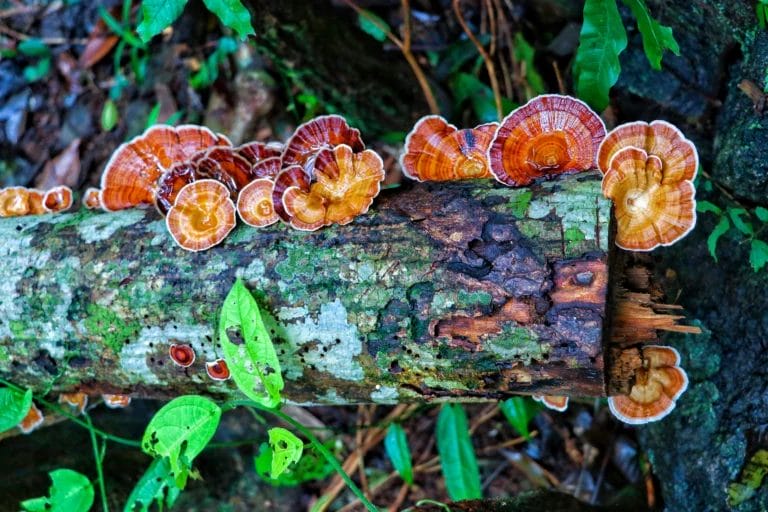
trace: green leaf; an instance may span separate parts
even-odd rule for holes
[[[375,14],[367,10],[364,10],[358,14],[358,24],[363,31],[371,36],[382,43],[387,37],[387,30],[390,30],[389,25],[381,18]]]
[[[674,38],[671,28],[662,25],[652,17],[644,0],[622,0],[624,4],[628,6],[636,19],[638,28],[641,34],[645,53],[648,60],[652,68],[656,70],[660,70],[662,57],[665,50],[669,50],[676,55],[680,56],[680,50],[678,44]]]
[[[759,206],[755,208],[755,214],[758,219],[763,222],[768,222],[768,209],[760,206]]]
[[[735,508],[754,496],[768,474],[768,450],[764,449],[759,449],[750,458],[742,469],[741,473],[738,480],[733,481],[728,485],[727,492],[727,503],[730,508]]]
[[[284,472],[277,478],[271,478],[273,452],[267,443],[262,443],[259,448],[258,456],[254,458],[255,469],[259,477],[273,486],[296,486],[308,481],[324,479],[334,472],[333,466],[312,446],[305,450],[298,462]],[[338,452],[340,446],[334,438],[323,444],[332,452]]]
[[[719,238],[729,230],[731,226],[727,216],[723,215],[707,239],[707,245],[710,254],[717,263],[718,259],[716,253],[716,249]]]
[[[23,74],[26,80],[31,83],[42,79],[49,73],[51,61],[49,56],[39,60],[34,64],[24,67]]]
[[[287,429],[279,427],[275,427],[268,430],[269,438],[269,443],[272,453],[272,458],[270,474],[271,478],[277,478],[286,471],[292,463],[296,463],[300,460],[303,450],[304,444],[300,439]]]
[[[0,390],[0,432],[3,432],[16,426],[21,422],[29,411],[32,404],[32,391],[28,389],[26,392],[20,392],[10,388],[5,387]]]
[[[251,23],[250,11],[239,0],[202,0],[209,10],[215,14],[224,25],[234,30],[242,40],[246,39],[248,35],[254,35],[255,31]]]
[[[196,395],[180,396],[166,404],[154,415],[146,429],[142,441],[142,451],[154,457],[169,457],[171,471],[179,488],[183,488],[193,459],[205,448],[217,429],[221,415],[220,407],[209,399]]]
[[[258,305],[239,277],[226,297],[222,308],[219,327],[219,336],[224,357],[230,369],[233,378],[239,389],[248,397],[267,407],[276,407],[281,401],[281,391],[284,386],[280,365],[274,346],[263,323]]]
[[[108,132],[112,130],[116,126],[119,116],[117,108],[116,103],[109,98],[105,103],[102,110],[101,117],[101,126],[103,131]]]
[[[754,230],[752,225],[750,221],[745,221],[740,217],[743,215],[748,215],[747,210],[743,208],[727,208],[727,212],[734,226],[743,234],[750,236],[754,234]]]
[[[467,73],[459,73],[453,77],[450,83],[454,96],[454,101],[457,106],[461,105],[465,100],[469,100],[476,116],[481,123],[498,121],[494,97],[491,88],[480,80],[474,75]],[[514,104],[507,98],[502,98],[502,109],[504,114],[510,111],[514,108]]]
[[[716,205],[708,201],[702,200],[698,200],[696,206],[696,211],[699,213],[704,213],[708,212],[718,215],[722,214],[722,209]]]
[[[161,103],[157,102],[148,115],[147,120],[145,124],[145,130],[157,123],[161,109]]]
[[[142,0],[142,20],[137,28],[137,32],[142,41],[146,43],[173,23],[181,14],[188,0]]]
[[[468,39],[462,39],[453,43],[437,55],[437,61],[434,65],[435,68],[433,72],[436,78],[440,80],[445,80],[456,73],[470,60],[478,58],[478,52],[476,47],[472,41]],[[491,37],[489,33],[477,34],[477,38],[481,45],[485,46],[490,43]]]
[[[580,35],[580,43],[576,53],[574,64],[575,89],[578,96],[598,111],[604,110],[609,102],[608,92],[618,79],[621,69],[618,56],[627,46],[626,32],[614,0],[586,0],[583,12],[583,22]]]
[[[35,38],[29,38],[18,43],[16,48],[19,53],[29,57],[42,57],[50,55],[50,49],[41,39]]]
[[[89,479],[83,475],[75,471],[67,469],[57,469],[48,473],[52,481],[52,485],[49,490],[49,497],[42,497],[23,501],[20,505],[24,510],[32,512],[44,511],[49,512],[89,512],[94,500],[94,489]]]
[[[148,512],[152,504],[156,502],[160,510],[172,507],[180,492],[171,473],[170,463],[168,457],[163,457],[155,459],[132,490],[124,507],[124,512]]]
[[[466,416],[463,408],[458,404],[445,404],[438,415],[436,439],[440,462],[445,482],[450,498],[455,501],[467,499],[478,499],[482,497],[479,472],[475,455],[470,439]]]
[[[412,459],[405,432],[401,426],[396,423],[392,423],[388,428],[384,443],[386,452],[393,466],[408,485],[413,485],[413,480]]]
[[[753,239],[751,242],[751,247],[749,260],[753,270],[757,272],[763,268],[768,262],[768,244],[758,239]]]
[[[515,195],[509,202],[510,208],[517,219],[524,219],[533,195],[533,192],[529,189],[525,189],[525,190]]]
[[[518,61],[525,64],[525,78],[534,96],[542,94],[546,91],[543,79],[536,69],[534,64],[535,52],[534,48],[528,43],[521,32],[518,32],[515,37],[515,55]]]
[[[530,433],[528,426],[531,420],[540,410],[540,406],[530,398],[526,397],[512,397],[502,402],[499,407],[506,418],[513,428],[522,436],[529,441]]]

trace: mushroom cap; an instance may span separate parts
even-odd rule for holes
[[[179,367],[186,368],[192,365],[196,358],[195,352],[191,345],[183,343],[172,343],[169,347],[169,354],[173,362]]]
[[[221,381],[225,381],[229,379],[231,375],[227,364],[224,359],[219,358],[214,361],[210,362],[206,362],[206,371],[209,377],[214,380]]]
[[[194,156],[192,160],[196,165],[196,179],[214,179],[224,184],[233,194],[236,198],[236,193],[244,187],[253,177],[251,170],[252,164],[245,158],[236,153],[233,148],[224,146],[209,147],[204,153]]]
[[[246,185],[239,193],[237,204],[237,212],[241,219],[247,224],[254,227],[263,227],[276,223],[280,218],[274,209],[272,194],[274,182],[268,178],[259,178]]]
[[[127,407],[131,401],[131,396],[122,394],[103,394],[101,395],[105,405],[110,408],[114,409]]]
[[[282,153],[282,145],[278,143],[266,143],[255,141],[246,143],[234,148],[236,153],[247,160],[253,166],[263,159],[275,157],[280,157]]]
[[[282,195],[283,206],[290,217],[290,224],[297,229],[311,231],[333,224],[345,225],[351,222],[356,216],[366,213],[380,190],[380,184],[385,176],[382,158],[372,150],[365,150],[356,154],[350,146],[343,144],[331,149],[321,150],[316,157],[314,172],[315,181],[308,190],[297,187],[288,187]]]
[[[533,400],[541,403],[549,409],[555,410],[563,413],[567,409],[569,401],[569,397],[565,396],[545,395],[532,395]]]
[[[23,434],[28,434],[37,429],[44,421],[44,415],[33,401],[29,410],[26,415],[17,426]]]
[[[600,145],[598,152],[598,166],[603,174],[608,172],[611,161],[618,152],[627,147],[634,147],[645,150],[649,155],[654,155],[660,158],[663,164],[663,172],[666,181],[694,180],[699,164],[697,151],[693,143],[685,137],[679,129],[670,123],[662,120],[657,120],[650,123],[641,121],[624,124],[617,127],[608,134]]]
[[[181,247],[187,250],[195,252],[207,249],[216,245],[223,241],[236,224],[235,207],[227,187],[215,180],[204,179],[193,182],[184,186],[177,195],[175,203],[166,216],[166,224],[174,240]]]
[[[282,162],[280,157],[271,157],[262,160],[255,164],[251,169],[251,173],[254,178],[267,178],[273,181],[282,169]]]
[[[158,183],[155,196],[155,205],[157,209],[161,214],[166,215],[175,202],[176,198],[183,187],[196,180],[196,166],[189,162],[177,162],[158,179]]]
[[[88,209],[93,209],[100,208],[100,190],[94,187],[89,187],[85,192],[82,199],[84,206]]]
[[[688,379],[684,370],[679,367],[680,361],[679,353],[672,347],[649,345],[641,348],[643,362],[643,366],[637,370],[635,376],[636,380],[628,396],[613,396],[608,398],[609,407],[611,411],[617,418],[626,423],[636,425],[660,420],[671,412],[674,408],[677,400],[688,387]]]
[[[667,246],[682,238],[692,230],[696,221],[695,189],[692,183],[686,180],[669,182],[664,178],[662,160],[654,155],[649,155],[642,149],[630,147],[617,152],[612,159],[610,168],[603,178],[602,185],[603,194],[613,201],[617,226],[616,245],[624,249],[635,251],[649,251],[660,245]]]
[[[430,115],[420,118],[406,138],[404,152],[400,159],[402,170],[410,178],[420,181],[443,181],[493,177],[490,171],[487,158],[487,152],[499,123],[484,124],[472,129],[459,130],[440,116]]]
[[[37,215],[49,212],[48,211],[44,203],[44,199],[47,193],[36,189],[28,189],[29,194],[28,199],[29,214],[33,215]],[[70,203],[71,201],[71,190],[70,192]]]
[[[107,163],[101,179],[100,203],[105,211],[114,211],[135,206],[153,204],[157,181],[174,163],[185,161],[200,150],[217,145],[232,146],[225,136],[215,134],[205,127],[193,125],[171,126],[157,125],[148,129],[142,134],[118,147]]]
[[[284,168],[293,165],[301,165],[311,176],[313,168],[313,158],[320,149],[331,148],[344,143],[349,146],[356,152],[365,149],[359,130],[350,127],[342,116],[336,115],[325,115],[314,118],[298,127],[285,145],[282,156],[282,164]]]
[[[280,219],[286,222],[290,222],[290,216],[286,211],[283,204],[283,193],[290,187],[295,187],[308,192],[310,185],[310,179],[308,175],[302,167],[298,165],[294,165],[284,169],[275,177],[272,194],[273,206]]]
[[[74,393],[63,393],[59,395],[58,399],[59,403],[64,403],[76,408],[78,414],[82,413],[86,407],[88,402],[88,394],[80,392]]]
[[[583,102],[572,97],[554,94],[538,96],[505,117],[497,130],[489,149],[488,156],[491,171],[498,181],[510,186],[525,186],[539,178],[548,178],[561,174],[583,171],[594,167],[597,150],[605,134],[605,125],[598,115]]]
[[[72,206],[73,198],[71,189],[67,186],[57,186],[45,192],[43,199],[43,205],[46,211],[51,212],[59,212],[67,210]]]
[[[14,186],[0,189],[0,217],[13,217],[26,215],[30,213],[30,203],[29,199],[30,193],[29,189],[23,187]]]

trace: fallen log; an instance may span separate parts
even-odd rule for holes
[[[233,382],[218,383],[207,377],[204,363],[221,355],[214,335],[222,302],[237,275],[243,278],[256,296],[277,349],[285,377],[287,399],[300,404],[419,401],[442,397],[454,399],[495,399],[518,393],[595,396],[628,389],[637,358],[625,335],[606,363],[612,269],[625,269],[609,246],[610,204],[600,195],[600,176],[592,172],[515,190],[488,181],[445,184],[415,184],[382,193],[371,212],[349,225],[306,234],[281,225],[259,230],[240,225],[223,244],[203,253],[186,253],[174,244],[155,210],[130,210],[114,213],[79,211],[69,214],[0,219],[0,375],[39,392],[123,393],[138,396],[169,396],[189,393],[236,394]],[[167,356],[170,343],[191,343],[198,359],[189,369],[175,366]]]

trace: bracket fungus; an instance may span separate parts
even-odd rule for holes
[[[657,120],[650,123],[639,121],[621,125],[610,131],[598,148],[598,167],[604,175],[609,171],[611,162],[618,152],[629,147],[638,148],[661,159],[664,176],[667,182],[685,180],[694,180],[698,167],[698,155],[694,144],[686,138],[678,128],[665,121]]]
[[[194,362],[196,358],[195,352],[191,345],[180,343],[172,343],[169,348],[169,354],[172,361],[177,365],[183,368],[190,367]]]
[[[290,225],[299,230],[312,231],[333,224],[345,225],[351,222],[356,216],[366,213],[380,190],[380,184],[385,176],[382,158],[370,149],[355,154],[352,148],[344,143],[332,149],[324,149],[317,154],[314,165],[314,180],[308,190],[296,186],[288,187],[282,195],[282,202],[286,212],[290,217]]]
[[[214,246],[223,241],[236,224],[235,206],[230,197],[230,193],[226,186],[215,180],[206,179],[193,182],[183,187],[177,196],[174,204],[166,217],[166,225],[174,240],[180,247],[193,252],[204,250]]]
[[[569,397],[565,396],[543,395],[532,395],[533,400],[541,403],[549,409],[555,410],[561,412],[567,410],[569,401]]]
[[[309,192],[310,186],[310,179],[308,175],[300,165],[294,165],[283,169],[280,172],[275,178],[272,190],[272,198],[274,210],[284,222],[290,222],[290,216],[286,211],[283,204],[283,196],[286,190],[292,186],[304,191]]]
[[[30,190],[24,187],[12,186],[0,190],[0,217],[11,217],[22,216],[30,214]]]
[[[492,123],[481,125],[475,128],[460,130],[440,116],[431,115],[420,118],[406,138],[404,152],[400,160],[403,172],[412,179],[420,181],[443,181],[482,178],[492,178],[487,158],[487,152],[499,123]]]
[[[605,136],[605,125],[598,115],[583,102],[572,97],[554,94],[538,96],[505,117],[498,128],[489,148],[488,157],[491,171],[498,181],[507,185],[519,187],[527,185],[539,178],[549,178],[561,174],[583,171],[594,167],[598,147]]]
[[[217,359],[211,362],[206,362],[206,371],[209,377],[214,380],[219,381],[227,381],[230,377],[230,372],[226,362],[224,359]]]
[[[254,179],[240,191],[237,203],[237,211],[240,218],[247,224],[253,227],[264,227],[276,223],[280,218],[275,210],[273,202],[272,194],[274,182],[268,178]]]
[[[45,192],[43,198],[43,205],[46,212],[60,212],[68,210],[72,206],[73,198],[71,189],[67,186],[57,186]]]
[[[642,366],[635,371],[635,381],[628,396],[613,396],[608,398],[609,409],[617,418],[626,423],[636,425],[643,424],[659,420],[667,415],[674,409],[677,399],[684,393],[688,386],[688,379],[686,373],[680,366],[680,355],[673,347],[648,345],[641,348],[642,360]]]
[[[23,434],[28,434],[37,429],[44,421],[44,415],[37,406],[33,402],[29,410],[25,416],[17,426]]]
[[[345,144],[351,147],[354,152],[362,151],[365,147],[359,130],[350,127],[344,118],[338,115],[327,115],[317,117],[297,127],[295,131],[286,144],[282,156],[282,167],[288,167],[294,165],[300,165],[311,175],[314,167],[314,158],[321,149],[333,148],[341,144]]]
[[[186,161],[196,153],[213,146],[231,146],[230,141],[223,135],[215,134],[206,127],[191,125],[173,126],[157,125],[147,129],[144,133],[121,145],[112,155],[105,167],[101,180],[100,202],[103,209],[107,211],[114,211],[136,206],[154,204],[158,180],[174,163]]]
[[[88,209],[96,209],[101,207],[100,198],[100,190],[94,187],[88,187],[85,192],[82,199],[83,205]]]
[[[615,244],[624,249],[636,251],[649,251],[659,246],[668,246],[680,239],[692,230],[696,221],[695,189],[691,181],[668,179],[664,171],[663,160],[655,155],[649,155],[645,150],[629,146],[613,155],[609,169],[602,179],[602,190],[604,195],[613,201],[617,228]]]
[[[63,393],[59,395],[58,399],[59,403],[66,404],[76,409],[77,414],[81,414],[85,409],[87,405],[88,401],[88,394],[80,392],[75,393]]]
[[[102,398],[106,406],[113,409],[121,408],[125,408],[131,403],[131,399],[130,395],[118,394],[102,394]]]
[[[283,148],[282,144],[274,142],[266,143],[255,141],[246,143],[234,148],[235,153],[248,161],[252,166],[263,160],[269,158],[281,156]]]

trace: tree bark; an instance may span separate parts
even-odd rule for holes
[[[279,225],[259,230],[240,225],[222,245],[202,253],[189,253],[175,247],[157,212],[138,209],[109,214],[82,210],[74,213],[0,220],[0,374],[37,391],[130,393],[136,396],[165,396],[195,392],[224,395],[237,392],[232,382],[220,384],[207,378],[204,362],[220,355],[215,338],[219,309],[236,276],[242,276],[258,300],[279,355],[286,382],[285,398],[301,404],[417,401],[435,398],[500,398],[515,393],[597,396],[606,394],[603,346],[608,283],[608,247],[609,203],[601,197],[599,175],[590,172],[524,189],[509,189],[489,181],[448,184],[420,184],[383,192],[370,212],[350,225],[307,234]],[[193,366],[184,370],[171,363],[167,349],[172,342],[191,343],[199,357]]]

